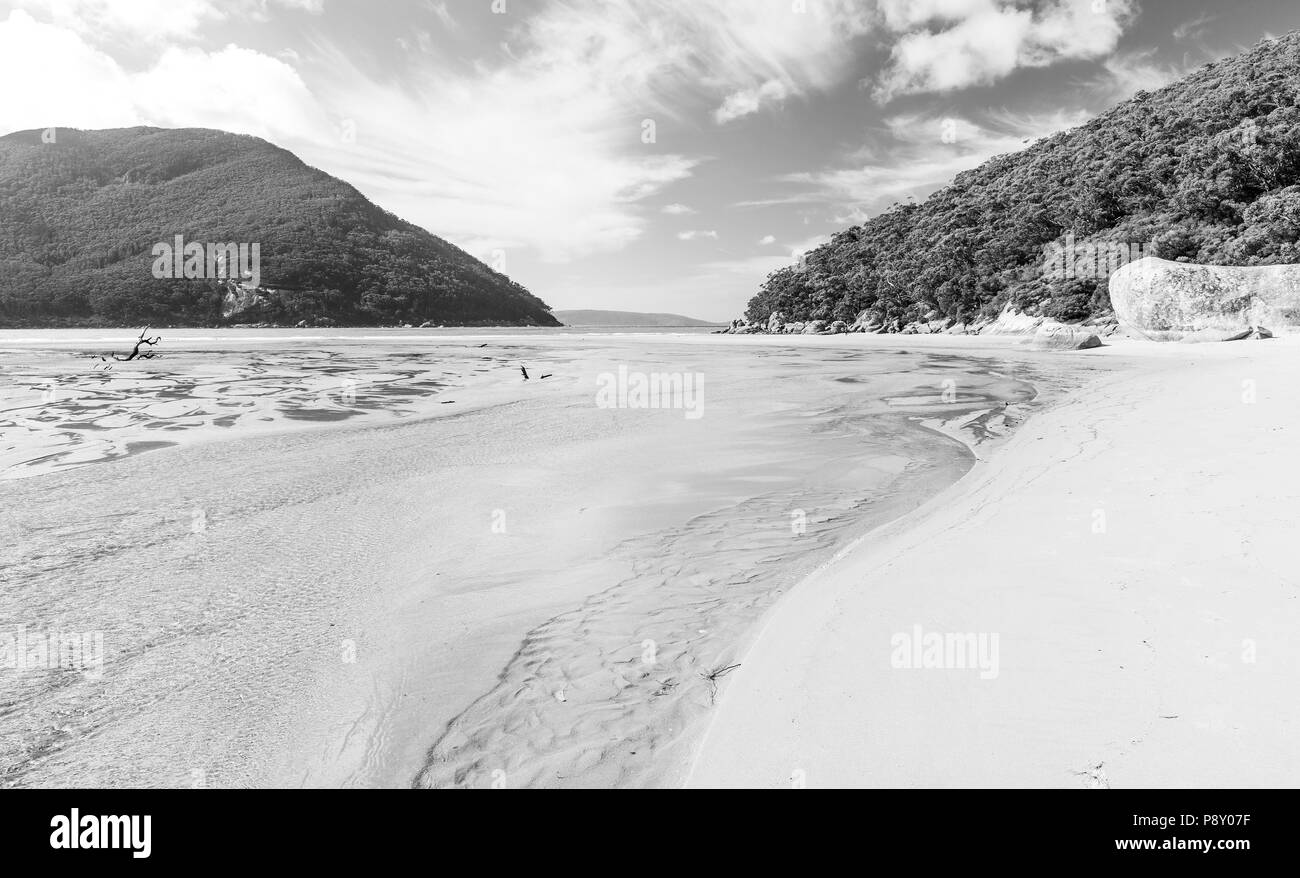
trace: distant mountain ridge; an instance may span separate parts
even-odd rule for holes
[[[626,326],[649,327],[701,327],[725,325],[669,313],[653,313],[578,309],[555,311],[554,316],[564,324],[570,326]]]
[[[546,304],[515,282],[446,241],[376,206],[350,185],[308,165],[288,151],[255,137],[205,129],[136,128],[99,130],[54,129],[52,138],[30,130],[0,137],[0,325],[222,324],[232,322],[296,323],[300,321],[363,325],[434,322],[449,325],[559,325]],[[179,235],[191,243],[258,243],[262,291],[236,288],[234,280],[155,277],[153,247]]]

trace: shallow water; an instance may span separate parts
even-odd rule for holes
[[[102,633],[102,674],[72,668],[0,670],[0,776],[8,784],[295,785],[639,785],[668,782],[710,707],[718,685],[757,621],[782,593],[873,522],[899,515],[961,475],[971,462],[965,447],[919,424],[921,418],[961,424],[972,441],[999,437],[1034,398],[1032,366],[935,352],[733,345],[724,340],[554,334],[402,338],[262,339],[245,337],[164,349],[162,360],[118,365],[106,380],[76,371],[87,340],[61,338],[55,346],[0,342],[0,373],[5,379],[0,439],[10,469],[0,526],[0,629]],[[619,368],[704,375],[700,418],[679,409],[599,408],[598,382]],[[42,400],[50,374],[87,391],[80,401]],[[337,400],[339,375],[355,377],[352,398]]]

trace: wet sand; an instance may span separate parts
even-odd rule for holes
[[[427,340],[307,340],[270,353],[262,341],[207,345],[144,365],[133,389],[90,383],[98,403],[42,405],[49,375],[72,367],[67,346],[38,352],[0,344],[0,367],[28,396],[9,391],[1,431],[11,468],[3,517],[3,631],[17,625],[103,632],[106,662],[97,679],[72,670],[0,672],[0,776],[7,785],[312,786],[636,786],[680,783],[720,687],[758,621],[780,597],[866,529],[915,507],[967,472],[973,454],[943,431],[994,444],[1049,395],[1091,379],[1077,362],[929,340],[723,340],[707,337],[493,337]],[[622,366],[705,375],[702,418],[674,410],[601,409],[593,403],[599,377]],[[73,455],[31,465],[73,418],[100,425]],[[354,401],[330,399],[339,374],[359,376]],[[155,409],[169,393],[187,406],[171,423]],[[346,418],[302,420],[288,412],[338,409]],[[176,442],[134,455],[131,442]]]
[[[1300,337],[1188,346],[1121,340],[1087,355],[1094,364],[1122,365],[1116,374],[1087,385],[1036,416],[954,487],[908,516],[874,530],[838,562],[803,581],[767,616],[725,687],[687,783],[695,787],[839,787],[1220,788],[1293,787],[1300,781],[1294,736],[1300,717],[1294,693],[1300,654],[1294,527],[1300,480],[1293,462],[1300,407],[1294,381]],[[914,661],[918,633],[998,642],[980,656],[942,649]]]

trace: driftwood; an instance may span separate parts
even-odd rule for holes
[[[133,350],[130,355],[123,357],[114,354],[112,359],[125,362],[137,359],[152,359],[157,355],[155,351],[149,350],[141,353],[141,345],[147,345],[151,347],[160,342],[162,337],[158,336],[152,339],[147,338],[147,334],[150,327],[146,325],[142,330],[139,338],[136,342]]]

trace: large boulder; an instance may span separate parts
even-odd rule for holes
[[[767,324],[767,332],[773,334],[780,333],[787,321],[787,317],[783,312],[775,311],[770,314]]]
[[[1174,262],[1149,257],[1125,265],[1109,277],[1110,300],[1122,326],[1136,334],[1158,341],[1211,341],[1244,337],[1264,326],[1275,331],[1300,329],[1300,265],[1241,267],[1205,265]]]
[[[1053,321],[1045,321],[1040,325],[1031,343],[1031,348],[1035,350],[1083,350],[1103,346],[1100,337],[1088,327],[1068,325]]]
[[[831,323],[827,329],[827,332],[831,334],[844,334],[849,332],[849,326],[844,320],[836,320]]]
[[[804,324],[802,331],[803,334],[817,334],[823,331],[827,325],[825,321],[821,320],[811,320]]]

